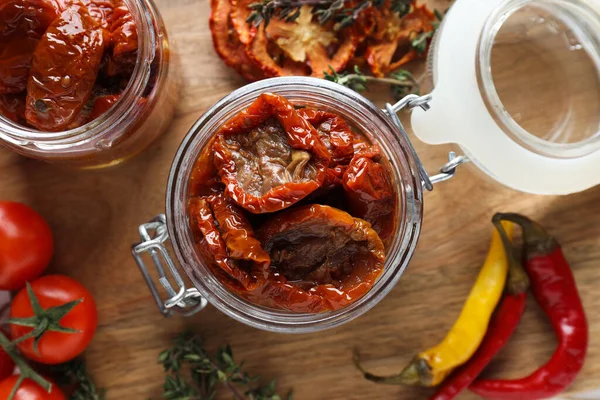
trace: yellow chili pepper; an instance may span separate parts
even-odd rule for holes
[[[417,385],[426,387],[438,385],[456,368],[469,360],[481,343],[487,330],[490,318],[500,299],[506,282],[508,267],[508,261],[501,238],[498,232],[494,229],[490,248],[485,262],[473,287],[458,319],[443,341],[436,346],[418,354],[416,358],[398,375],[383,377],[376,376],[364,371],[365,378],[379,383]],[[503,222],[503,226],[512,240],[513,224]],[[355,360],[359,369],[358,359]]]

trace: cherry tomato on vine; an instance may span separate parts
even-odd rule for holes
[[[35,382],[30,379],[25,379],[17,391],[13,400],[66,400],[66,397],[56,384],[52,384],[52,389],[49,393]],[[5,379],[0,382],[0,399],[8,399],[9,396],[14,387],[17,383],[19,376],[15,375]]]
[[[17,290],[22,288],[26,281],[37,278],[47,267],[53,254],[53,238],[50,228],[45,220],[35,211],[26,205],[14,202],[5,202],[0,202],[0,290]]]
[[[12,375],[14,371],[15,365],[11,357],[0,347],[0,381]],[[3,329],[0,329],[5,336],[8,336],[7,332]]]
[[[11,305],[10,319],[11,318],[10,328],[13,341],[27,335],[31,337],[19,343],[18,348],[26,357],[34,361],[45,364],[57,364],[66,362],[80,355],[87,347],[95,334],[98,320],[96,304],[91,294],[83,285],[69,277],[58,275],[48,275],[34,281],[15,296]],[[32,332],[35,327],[39,327],[40,323],[46,324],[48,328],[41,331],[38,335],[34,336]]]

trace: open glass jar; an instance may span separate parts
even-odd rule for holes
[[[393,120],[366,98],[347,88],[327,81],[313,78],[290,77],[270,79],[248,85],[230,94],[208,110],[189,132],[181,144],[172,166],[167,191],[167,214],[139,228],[144,242],[134,247],[133,254],[142,269],[163,313],[170,314],[169,308],[185,305],[186,300],[200,296],[231,317],[255,327],[278,332],[312,332],[337,326],[362,314],[379,302],[395,285],[405,268],[415,248],[421,227],[423,188],[419,168],[407,139],[399,130]],[[368,137],[370,141],[378,143],[391,173],[394,189],[397,195],[396,210],[397,221],[388,250],[383,273],[366,295],[340,310],[313,314],[302,314],[270,309],[256,305],[229,291],[215,276],[198,251],[193,236],[187,202],[192,168],[202,149],[224,122],[250,105],[260,94],[270,92],[281,95],[297,106],[307,106],[335,113]],[[161,278],[166,278],[166,272],[162,265],[166,263],[172,276],[176,277],[176,289],[167,287],[167,295],[174,297],[165,305],[145,266],[142,254],[147,250],[150,254]],[[177,259],[196,288],[187,292],[163,243],[169,235]]]
[[[123,0],[131,13],[136,25],[138,40],[137,61],[131,77],[119,100],[104,114],[92,121],[75,129],[59,132],[41,132],[29,127],[25,127],[0,115],[0,143],[20,154],[43,161],[84,168],[101,168],[119,164],[143,150],[167,129],[172,119],[177,101],[178,71],[175,57],[170,46],[164,23],[155,5],[152,0]]]
[[[511,47],[506,51],[506,37],[526,41],[533,45],[546,36],[521,28],[547,20],[574,51],[585,50],[585,55],[575,53],[590,78],[586,84],[597,88],[600,74],[600,0],[457,0],[444,20],[431,47],[429,62],[434,87],[431,93],[422,97],[411,95],[383,111],[361,95],[336,84],[311,78],[276,78],[248,85],[230,94],[205,113],[184,139],[173,163],[167,189],[167,213],[140,227],[141,242],[133,247],[133,254],[163,314],[170,315],[175,311],[196,312],[209,302],[230,317],[257,328],[280,332],[311,332],[338,326],[369,310],[391,290],[404,271],[415,249],[422,222],[423,189],[433,190],[433,184],[452,177],[458,166],[469,159],[490,177],[514,189],[541,194],[569,194],[599,184],[600,149],[597,145],[600,113],[592,110],[600,105],[598,89],[590,91],[586,101],[566,102],[564,122],[571,123],[570,116],[579,113],[578,122],[590,127],[583,136],[569,135],[562,141],[553,134],[545,137],[529,129],[528,120],[519,119],[519,110],[534,114],[541,109],[526,103],[515,110],[507,93],[519,100],[519,92],[505,90],[507,82],[517,89],[526,88],[527,79],[519,77],[515,86],[512,75],[501,73],[518,65],[518,60],[505,67],[495,65],[511,54]],[[248,105],[262,92],[276,92],[298,105],[308,105],[339,114],[380,145],[384,156],[389,162],[398,199],[393,243],[388,251],[383,274],[367,294],[345,308],[316,314],[296,314],[264,308],[248,302],[233,294],[216,279],[196,252],[185,203],[190,170],[202,147],[223,122]],[[413,129],[419,138],[430,144],[450,143],[457,144],[469,157],[450,154],[450,159],[438,175],[428,177],[396,113],[404,108],[411,108]],[[177,259],[195,287],[187,289],[164,243],[170,238]],[[158,290],[142,256],[147,252],[150,256],[167,295]],[[525,71],[534,79],[552,65],[541,63],[540,71],[528,67]],[[579,76],[569,76],[568,88],[575,93]],[[561,133],[566,124],[549,124],[555,132]],[[493,54],[500,50],[500,58]]]

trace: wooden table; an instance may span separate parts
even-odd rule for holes
[[[144,399],[161,394],[163,371],[156,361],[157,353],[169,346],[172,337],[187,329],[202,333],[210,350],[229,342],[238,360],[246,360],[249,370],[268,379],[277,378],[282,392],[293,387],[298,400],[361,399],[424,399],[430,391],[394,386],[379,386],[364,380],[351,363],[351,349],[359,348],[368,368],[380,374],[396,373],[420,350],[437,343],[455,320],[486,254],[491,227],[489,220],[494,211],[507,210],[523,212],[541,221],[559,238],[572,265],[590,321],[590,344],[587,362],[572,391],[579,391],[600,386],[600,298],[597,291],[600,286],[600,187],[566,197],[543,197],[516,193],[486,179],[472,168],[463,168],[451,182],[437,185],[434,192],[426,195],[424,226],[418,248],[406,272],[395,289],[368,314],[339,328],[315,334],[286,335],[263,332],[231,320],[210,306],[194,318],[165,320],[159,313],[130,255],[130,245],[138,240],[137,226],[164,211],[165,186],[171,162],[180,141],[197,118],[217,100],[245,82],[225,66],[213,51],[207,20],[209,12],[208,2],[201,0],[156,0],[180,49],[184,83],[176,119],[167,134],[144,154],[117,168],[90,172],[66,170],[20,157],[4,149],[0,150],[0,197],[29,204],[43,214],[51,224],[56,238],[56,254],[51,265],[51,272],[68,274],[84,283],[95,295],[99,304],[100,324],[97,335],[87,354],[89,366],[99,385],[108,388],[108,399]],[[490,374],[512,377],[526,374],[545,361],[555,348],[555,339],[550,326],[536,304],[530,300],[527,313],[514,338],[490,368]],[[445,162],[449,148],[427,146],[415,140],[417,149],[426,166],[433,171]],[[466,394],[460,398],[473,399],[472,395]]]

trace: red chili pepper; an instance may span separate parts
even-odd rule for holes
[[[512,246],[499,220],[494,216],[494,222],[501,235],[509,262],[509,277],[505,294],[489,325],[486,335],[478,350],[468,362],[458,369],[443,383],[429,400],[449,400],[453,399],[470,385],[510,339],[519,323],[524,312],[529,284],[527,276],[520,263],[516,260]]]
[[[535,298],[550,319],[558,340],[559,345],[551,359],[543,366],[525,378],[513,380],[477,380],[469,387],[472,391],[489,399],[516,400],[533,400],[550,398],[560,393],[572,383],[583,366],[588,343],[588,327],[585,314],[571,270],[557,241],[538,224],[518,214],[503,214],[500,219],[514,222],[522,226],[525,244],[526,268],[532,283],[532,290]]]

